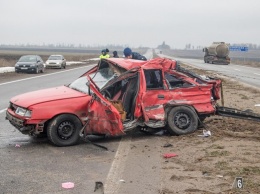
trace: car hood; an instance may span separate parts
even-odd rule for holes
[[[61,63],[63,61],[61,60],[47,60],[46,63]]]
[[[40,90],[35,91],[26,93],[13,97],[10,101],[15,104],[22,107],[27,108],[32,105],[45,102],[59,100],[70,98],[75,98],[84,97],[88,95],[64,86],[60,86],[60,87],[51,88]]]

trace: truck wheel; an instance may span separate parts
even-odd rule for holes
[[[47,135],[49,140],[54,144],[58,146],[69,146],[74,145],[78,143],[80,138],[79,134],[80,128],[81,130],[82,125],[80,121],[76,116],[68,114],[62,114],[52,119],[47,128]]]
[[[195,131],[198,127],[198,118],[196,113],[191,108],[184,106],[179,106],[172,108],[168,114],[168,119],[167,117],[168,125],[168,130],[171,135],[182,135],[190,133]]]

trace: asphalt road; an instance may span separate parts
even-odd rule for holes
[[[233,64],[232,63],[228,65],[210,64],[204,63],[204,61],[203,60],[193,59],[189,59],[172,57],[166,56],[167,55],[157,54],[160,56],[170,58],[177,60],[182,61],[190,65],[201,69],[206,70],[217,72],[223,75],[237,80],[243,83],[260,88],[260,68],[256,68],[252,67],[239,65]]]

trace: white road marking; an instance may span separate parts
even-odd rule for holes
[[[120,187],[120,184],[122,184],[120,181],[121,178],[122,180],[122,176],[125,168],[125,164],[127,160],[127,158],[130,148],[131,141],[131,137],[127,136],[126,136],[121,139],[121,140],[116,153],[115,156],[114,160],[109,171],[104,187],[104,193],[107,194],[116,194],[118,191]]]
[[[260,74],[256,73],[253,74],[259,75],[260,75]]]
[[[5,112],[7,109],[7,108],[0,110],[0,114]]]
[[[43,75],[39,76],[32,77],[18,80],[8,82],[2,83],[1,82],[0,87],[2,85],[6,85],[7,84],[19,82],[23,81],[37,78],[41,77],[50,76],[48,75],[53,75],[69,71],[76,70],[74,69],[86,68],[86,66],[83,67],[75,68],[68,70],[57,72]],[[88,65],[88,67],[95,66],[93,65]]]
[[[240,71],[242,70],[236,69],[233,70]]]

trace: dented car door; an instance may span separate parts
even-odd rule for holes
[[[88,117],[87,124],[85,130],[86,130],[86,134],[93,134],[100,135],[98,134],[107,135],[113,135],[111,136],[124,134],[123,129],[123,127],[120,114],[118,110],[113,106],[111,102],[108,100],[100,93],[98,88],[88,75],[89,85],[90,89],[92,93],[92,99],[89,104],[87,112]]]

